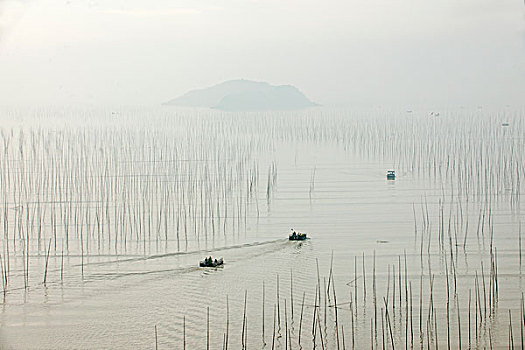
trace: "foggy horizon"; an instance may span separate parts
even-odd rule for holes
[[[121,2],[98,1],[84,2],[20,1],[0,1],[0,96],[0,105],[9,106],[61,105],[98,106],[126,105],[155,106],[194,89],[205,88],[231,79],[243,79],[267,82],[273,85],[291,84],[313,101],[327,107],[373,107],[377,106],[406,108],[428,106],[522,106],[525,93],[525,8],[522,1],[484,1],[417,3],[406,0],[394,2],[331,1],[321,4],[314,1],[232,1],[217,3],[212,1],[171,3],[163,0],[152,4],[135,1]]]

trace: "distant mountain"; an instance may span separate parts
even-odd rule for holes
[[[208,88],[189,91],[188,93],[164,103],[164,105],[171,105],[213,108],[228,111],[250,111],[273,110],[292,110],[301,109],[318,105],[309,100],[306,96],[295,87],[290,85],[273,86],[264,82],[257,82],[246,80],[230,80]]]

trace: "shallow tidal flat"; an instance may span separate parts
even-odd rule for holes
[[[522,224],[522,200],[525,166],[525,111],[518,109],[429,111],[346,111],[317,108],[298,112],[238,113],[171,108],[149,109],[81,110],[69,109],[3,110],[0,147],[0,205],[2,301],[0,340],[5,348],[41,349],[102,348],[271,349],[454,348],[517,348],[523,343]],[[198,268],[198,262],[208,255],[225,258],[224,268]],[[307,233],[310,239],[302,243],[287,240],[291,228]],[[387,169],[396,169],[396,181],[386,180]]]

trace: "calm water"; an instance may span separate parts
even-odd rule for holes
[[[86,111],[4,111],[2,174],[3,273],[9,255],[8,280],[2,300],[0,339],[6,348],[40,349],[99,348],[154,348],[156,325],[158,348],[162,348],[206,349],[208,307],[210,348],[222,349],[228,326],[228,348],[241,349],[243,333],[246,348],[272,348],[274,313],[277,308],[275,348],[284,349],[288,334],[292,348],[314,348],[313,321],[316,287],[320,282],[321,304],[316,315],[315,340],[332,350],[345,343],[345,348],[391,347],[392,338],[397,347],[425,345],[458,348],[459,332],[465,349],[469,342],[473,345],[508,348],[510,309],[514,344],[520,344],[522,283],[520,245],[521,200],[525,160],[523,110],[441,112],[439,117],[430,117],[428,111],[402,112],[373,111],[359,112],[316,110],[294,113],[232,114],[187,110],[142,110]],[[224,268],[202,270],[196,266],[205,255],[224,256]],[[290,228],[309,233],[310,239],[302,243],[287,241]],[[497,261],[497,301],[491,302],[491,263]],[[398,179],[389,182],[385,177],[386,169],[396,169]],[[338,327],[336,333],[333,284],[337,293]],[[43,282],[48,250],[49,256],[45,286]],[[476,294],[481,311],[475,312]],[[329,278],[332,264],[333,283]]]

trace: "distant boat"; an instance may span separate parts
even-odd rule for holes
[[[509,123],[505,122],[503,123],[502,124],[503,127],[508,127],[509,125]]]
[[[292,233],[289,236],[289,240],[294,241],[300,241],[305,240],[307,239],[307,235],[304,233],[299,233],[292,229]]]
[[[217,259],[213,259],[211,256],[204,259],[204,260],[199,263],[200,267],[215,267],[222,266],[224,263],[223,258]]]
[[[388,180],[395,180],[396,177],[395,172],[394,170],[388,170],[386,176]]]

